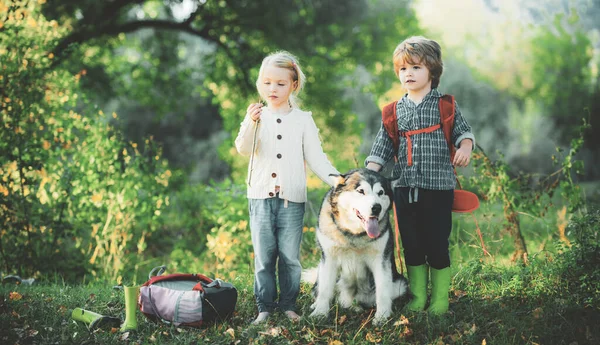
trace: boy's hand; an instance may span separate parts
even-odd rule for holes
[[[366,166],[366,168],[376,172],[379,172],[381,170],[382,166],[382,165],[373,162],[369,162]]]
[[[453,162],[453,165],[459,167],[466,167],[470,161],[470,157],[472,150],[473,142],[469,139],[465,139],[460,142],[460,147],[456,150]]]
[[[251,103],[247,109],[247,116],[250,116],[252,120],[256,122],[257,121],[259,120],[262,112],[262,108],[263,104],[261,103]]]

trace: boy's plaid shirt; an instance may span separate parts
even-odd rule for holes
[[[430,133],[424,133],[411,136],[412,144],[412,166],[408,166],[407,155],[407,141],[406,137],[400,137],[400,144],[398,152],[398,163],[395,164],[392,175],[392,179],[397,179],[393,185],[404,187],[415,187],[433,190],[449,190],[455,188],[455,177],[448,146],[441,128]],[[419,105],[415,105],[406,95],[398,101],[396,111],[399,131],[412,131],[440,124],[439,100],[442,95],[437,89],[432,89],[424,98]],[[383,165],[393,158],[394,152],[392,142],[384,128],[382,123],[373,145],[370,155],[366,159],[365,164],[372,162]],[[456,147],[464,139],[471,139],[475,148],[475,139],[470,126],[462,116],[458,106],[455,101],[455,122],[452,137]]]

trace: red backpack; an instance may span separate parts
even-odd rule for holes
[[[404,135],[410,143],[410,135],[428,132],[438,129],[441,125],[442,129],[450,150],[450,159],[453,160],[455,152],[455,148],[451,140],[454,123],[454,116],[455,112],[454,101],[454,96],[446,94],[441,97],[439,101],[439,109],[441,121],[440,124],[416,131],[404,132]],[[395,151],[398,151],[400,141],[399,136],[400,133],[398,129],[396,113],[397,101],[385,105],[382,111],[382,120],[386,131],[393,143]],[[409,147],[409,154],[412,158],[412,151]],[[397,155],[394,155],[395,158],[397,162]]]

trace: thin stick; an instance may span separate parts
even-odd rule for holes
[[[256,145],[257,139],[257,132],[260,121],[260,117],[256,122],[256,124],[253,135],[253,142],[251,155],[250,162],[250,169],[247,183],[251,188],[251,181],[253,169],[255,152]],[[262,103],[260,99],[258,103]]]

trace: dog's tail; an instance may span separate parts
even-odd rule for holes
[[[307,269],[303,270],[301,277],[301,279],[303,282],[312,284],[316,283],[318,274],[318,267],[314,267]]]

